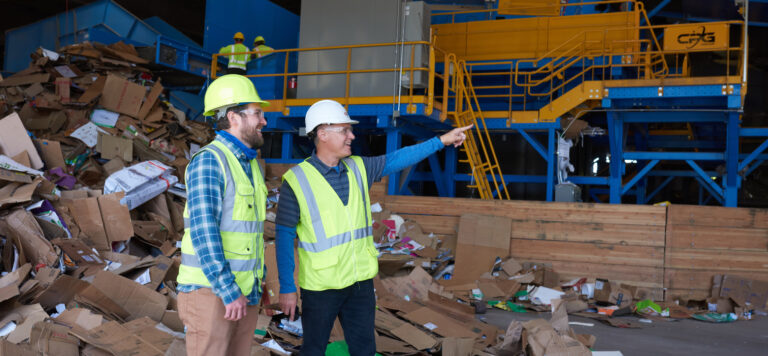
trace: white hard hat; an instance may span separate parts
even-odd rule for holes
[[[317,126],[324,124],[343,124],[347,123],[352,124],[356,124],[360,121],[351,120],[347,112],[341,104],[333,100],[322,100],[311,105],[306,114],[305,119],[306,133],[312,132]]]

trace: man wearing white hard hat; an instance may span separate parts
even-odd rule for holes
[[[383,177],[417,163],[448,145],[460,146],[466,137],[464,132],[472,126],[455,129],[441,136],[382,156],[366,157],[351,156],[351,144],[355,137],[352,125],[359,123],[351,119],[342,105],[332,100],[321,100],[310,107],[305,118],[306,130],[317,148],[310,157],[284,174],[277,216],[277,257],[280,285],[280,302],[282,311],[293,320],[297,299],[297,291],[293,277],[295,265],[293,249],[295,240],[298,235],[299,285],[301,289],[303,336],[301,355],[324,355],[334,321],[339,317],[351,355],[375,355],[374,317],[375,313],[375,298],[372,280],[378,272],[378,252],[373,243],[371,210],[368,192],[369,186]]]

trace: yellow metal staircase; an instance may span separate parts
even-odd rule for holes
[[[456,97],[454,107],[445,111],[448,116],[456,127],[463,127],[471,124],[475,126],[470,130],[466,131],[467,137],[461,149],[467,158],[460,158],[458,162],[470,164],[473,182],[467,187],[477,189],[481,199],[496,199],[509,200],[510,198],[495,152],[477,97],[471,82],[471,78],[468,74],[465,61],[457,61],[455,55],[449,55],[450,60],[445,64],[454,69],[454,74],[451,78],[450,90],[454,92]]]

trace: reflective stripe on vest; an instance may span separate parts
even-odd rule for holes
[[[264,229],[264,221],[248,221],[234,220],[233,215],[235,200],[235,194],[237,194],[237,187],[225,154],[220,148],[213,145],[208,145],[205,149],[209,149],[218,156],[223,165],[226,181],[231,183],[234,187],[225,191],[225,195],[230,194],[229,196],[224,196],[222,200],[222,215],[220,223],[220,230],[232,232],[251,233],[263,233]],[[190,227],[189,217],[184,217],[184,223],[186,229]],[[257,164],[257,168],[261,174],[260,168]]]
[[[307,251],[313,252],[317,253],[351,241],[371,236],[373,232],[367,214],[365,214],[366,227],[347,232],[330,237],[326,236],[325,230],[321,219],[318,205],[308,179],[301,167],[297,166],[291,168],[298,182],[306,201],[311,218],[313,229],[317,242],[306,242],[299,240],[298,246]],[[350,158],[345,158],[344,161],[354,174],[363,199],[363,207],[367,206],[366,193],[359,168],[354,160]]]
[[[242,69],[246,69],[246,65],[248,56],[247,54],[237,55],[233,55],[235,54],[229,56],[228,68],[229,67],[233,67]],[[236,45],[234,45],[236,44],[230,45],[230,53],[240,53],[236,51]],[[235,58],[239,56],[244,56],[242,61]],[[247,52],[247,47],[246,50]]]
[[[260,261],[257,257],[256,259],[240,260],[227,260],[231,271],[236,272],[247,272],[255,270],[258,265],[260,265]],[[196,255],[182,253],[181,258],[181,263],[186,266],[198,268],[202,268],[198,258]]]

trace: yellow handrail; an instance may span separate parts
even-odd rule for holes
[[[409,78],[408,94],[405,98],[408,110],[414,103],[414,78],[417,72],[423,72],[427,74],[429,82],[426,89],[426,96],[434,99],[434,71],[435,65],[433,44],[428,41],[410,41],[406,42],[398,42],[367,44],[287,49],[272,50],[267,54],[274,55],[280,53],[286,53],[282,73],[252,74],[246,74],[245,77],[256,78],[283,77],[282,99],[287,99],[288,81],[290,77],[309,76],[345,75],[345,93],[341,101],[346,107],[350,101],[350,88],[351,76],[356,74],[377,73],[397,73],[401,71],[408,74]],[[399,68],[395,66],[382,68],[364,69],[352,69],[353,61],[352,50],[361,48],[384,47],[394,47],[397,46],[410,46],[410,66]],[[293,72],[289,70],[289,58],[291,54],[296,53],[327,51],[346,50],[346,64],[344,69],[308,72]],[[253,55],[259,53],[255,51],[236,53],[213,54],[211,66],[211,77],[215,79],[219,76],[218,61],[220,57],[226,57],[234,55],[249,54]],[[429,67],[415,66],[415,53],[418,48],[425,46],[429,49]],[[424,111],[425,115],[431,115],[434,108],[433,100],[427,100]]]

